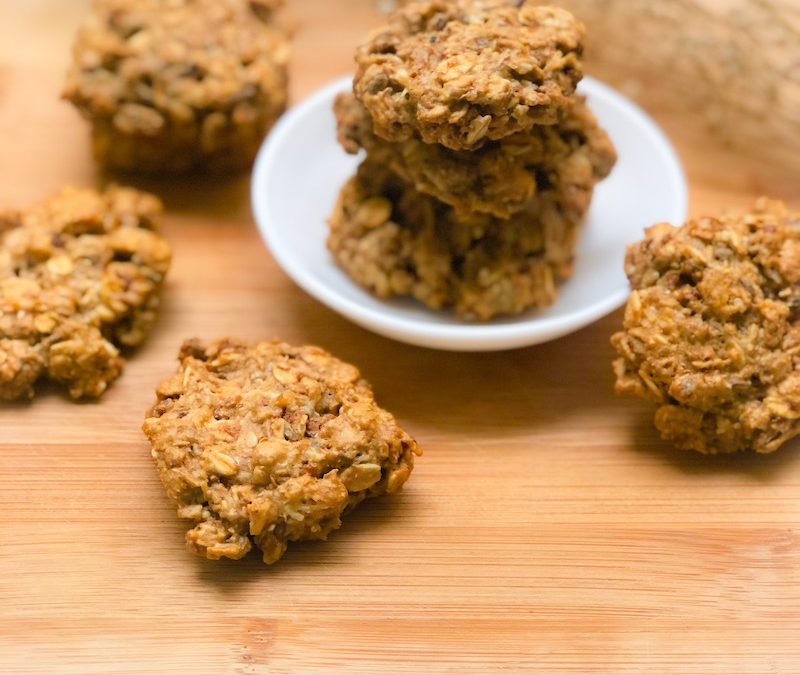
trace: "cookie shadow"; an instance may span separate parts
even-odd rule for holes
[[[330,534],[327,541],[290,542],[285,555],[274,564],[267,565],[262,561],[261,552],[256,546],[241,560],[227,560],[213,561],[194,556],[198,580],[222,594],[230,595],[254,582],[266,579],[311,577],[319,574],[322,567],[328,572],[340,566],[350,569],[370,555],[361,544],[375,543],[375,538],[368,536],[371,531],[392,527],[402,515],[404,519],[415,509],[413,495],[401,493],[366,501],[342,518],[342,526]]]
[[[199,173],[160,177],[156,176],[98,170],[97,179],[104,188],[114,183],[133,187],[157,195],[164,203],[164,213],[187,216],[197,215],[206,220],[214,220],[224,224],[227,220],[245,218],[250,216],[250,171],[246,170],[233,173],[216,175]]]
[[[656,458],[665,465],[684,475],[701,477],[712,474],[744,474],[756,480],[766,483],[774,481],[783,473],[790,470],[800,462],[800,438],[795,438],[773,453],[763,454],[752,452],[745,452],[711,455],[677,449],[670,443],[661,439],[652,422],[652,410],[647,411],[643,410],[637,417],[631,429],[631,446],[636,452]]]

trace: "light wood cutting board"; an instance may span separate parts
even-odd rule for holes
[[[450,354],[411,348],[367,333],[327,310],[295,287],[277,267],[258,238],[249,213],[247,176],[225,181],[137,183],[166,199],[165,231],[176,251],[161,321],[148,344],[129,361],[124,375],[98,404],[74,404],[50,390],[31,403],[0,407],[0,510],[0,672],[258,673],[313,672],[336,667],[351,672],[469,672],[543,670],[558,672],[800,673],[800,448],[796,443],[771,456],[704,457],[672,451],[652,431],[648,406],[613,397],[609,337],[621,322],[619,312],[568,338],[527,350],[489,355]],[[293,546],[281,564],[267,568],[254,556],[238,563],[201,561],[184,552],[182,527],[164,496],[139,426],[157,383],[174,369],[178,345],[184,337],[228,335],[316,343],[359,365],[385,407],[393,411],[426,450],[402,495],[363,505],[328,542]],[[0,6],[0,205],[24,206],[69,183],[93,185],[107,181],[91,164],[85,125],[58,95],[72,34],[86,3],[54,0],[4,0]],[[691,180],[691,213],[747,205],[762,191],[799,203],[797,167],[781,170],[727,153],[680,110],[650,110],[675,141]],[[351,68],[352,48],[378,19],[371,0],[289,0],[296,37],[292,68],[294,101]]]

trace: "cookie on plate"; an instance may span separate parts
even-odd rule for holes
[[[287,38],[271,19],[279,0],[97,0],[77,35],[63,96],[74,104],[91,123],[94,152],[97,160],[115,170],[154,173],[169,173],[190,171],[225,172],[249,167],[265,134],[282,112],[287,102]]]
[[[438,143],[455,150],[474,149],[487,140],[497,140],[541,124],[555,124],[582,76],[583,26],[566,10],[510,0],[433,0],[405,5],[391,15],[387,24],[356,52],[357,71],[354,82],[354,93],[370,112],[376,133],[386,140],[398,142],[418,135],[427,143]]]
[[[356,175],[343,188],[331,219],[328,246],[337,262],[353,280],[379,297],[411,296],[433,308],[452,308],[462,319],[487,320],[496,316],[518,314],[530,308],[549,305],[556,299],[558,282],[571,276],[577,235],[584,211],[565,208],[552,195],[544,194],[531,200],[524,210],[511,219],[504,220],[483,214],[474,214],[466,220],[458,220],[452,208],[416,190],[390,171],[385,165],[368,159],[361,164]]]
[[[366,498],[397,492],[409,477],[419,446],[399,427],[393,416],[376,405],[371,389],[356,368],[315,347],[295,347],[279,342],[245,343],[229,339],[210,343],[188,340],[180,350],[180,369],[157,388],[158,400],[146,417],[143,428],[151,443],[153,455],[163,483],[180,516],[193,523],[185,538],[191,551],[210,559],[241,558],[256,544],[266,563],[273,563],[283,555],[290,541],[323,540],[341,525],[341,515]]]
[[[648,229],[644,240],[628,248],[625,268],[633,289],[626,309],[623,330],[611,338],[620,356],[614,363],[617,393],[639,396],[656,403],[655,425],[663,437],[681,448],[707,453],[742,451],[772,452],[800,433],[800,213],[790,213],[782,203],[761,199],[751,213],[693,219],[678,228],[662,223]]]
[[[415,136],[393,144],[374,133],[370,112],[350,93],[338,95],[334,106],[339,142],[352,155],[364,148],[371,160],[385,164],[418,190],[452,206],[458,218],[467,218],[476,213],[483,213],[506,219],[524,209],[536,193],[555,191],[562,206],[572,203],[572,208],[584,212],[588,207],[594,185],[610,173],[616,160],[615,148],[581,96],[575,97],[574,102],[563,110],[556,125],[540,125],[498,141],[489,141],[474,151],[455,151],[438,144],[425,143]]]
[[[0,214],[0,399],[32,398],[36,381],[44,377],[66,386],[72,398],[99,397],[120,373],[123,365],[120,349],[142,344],[156,318],[160,291],[170,264],[170,246],[154,231],[161,204],[157,197],[131,189],[112,186],[102,194],[86,189],[67,188],[54,197],[27,210]]]

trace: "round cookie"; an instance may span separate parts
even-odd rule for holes
[[[356,368],[315,347],[294,347],[280,342],[245,343],[228,339],[208,344],[195,340],[185,342],[180,353],[180,369],[157,388],[158,401],[147,415],[143,428],[152,445],[152,454],[169,497],[178,507],[178,516],[194,522],[186,537],[188,548],[210,559],[241,558],[255,545],[261,549],[265,564],[279,560],[290,541],[324,539],[341,525],[341,515],[366,498],[397,492],[412,472],[415,454],[421,454],[416,443],[398,426],[392,415],[377,406],[370,388]]]
[[[692,219],[679,228],[662,223],[648,229],[644,240],[629,247],[625,267],[633,289],[626,310],[623,329],[611,339],[620,356],[614,363],[617,393],[636,395],[658,404],[654,422],[663,437],[681,448],[707,453],[742,451],[772,452],[800,432],[800,214],[788,212],[782,203],[760,199],[752,213]]]
[[[343,189],[330,221],[329,248],[337,262],[353,280],[379,297],[411,296],[433,308],[451,308],[464,319],[487,320],[495,316],[518,314],[530,308],[552,304],[557,294],[557,283],[572,274],[573,255],[582,212],[564,210],[556,199],[543,195],[530,201],[525,210],[512,219],[504,220],[477,214],[466,220],[458,220],[450,207],[413,189],[382,164],[367,159]]]
[[[225,172],[249,167],[266,132],[284,110],[287,99],[287,69],[288,45],[284,34],[273,26],[270,15],[278,0],[177,0],[167,3],[157,0],[98,0],[78,33],[63,95],[91,122],[94,154],[101,163],[118,170],[150,173],[170,173],[190,171]]]
[[[487,142],[475,151],[454,151],[437,144],[427,144],[415,137],[395,143],[389,142],[374,133],[370,114],[352,93],[337,96],[335,104],[339,142],[353,155],[363,148],[371,159],[387,166],[418,190],[452,206],[460,219],[467,219],[476,212],[507,219],[522,210],[537,192],[555,191],[562,206],[582,212],[587,209],[594,185],[609,174],[616,160],[615,150],[607,134],[598,125],[595,117],[580,97],[562,112],[558,124],[544,126],[540,125],[501,140]]]
[[[496,140],[531,128],[535,125],[556,123],[582,75],[580,57],[583,49],[584,27],[567,10],[509,0],[435,0],[406,4],[389,17],[388,24],[357,50],[354,92],[371,114],[376,134],[389,141],[404,141],[418,134],[426,143],[438,143],[455,150],[476,148],[487,139]]]
[[[162,204],[154,196],[128,188],[110,187],[105,193],[69,188],[30,210],[0,214],[0,399],[32,398],[36,381],[44,377],[67,386],[73,398],[100,396],[122,370],[123,360],[118,349],[142,344],[156,318],[160,292],[170,263],[170,247],[153,229]]]

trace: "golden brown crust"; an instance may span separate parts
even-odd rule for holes
[[[193,339],[182,346],[179,371],[157,387],[158,401],[147,415],[143,428],[152,445],[152,452],[163,483],[180,516],[195,523],[186,536],[189,549],[210,559],[241,558],[256,544],[262,551],[264,562],[273,563],[285,553],[288,542],[324,538],[341,525],[340,515],[366,498],[397,492],[411,474],[418,445],[398,426],[393,416],[376,405],[370,388],[356,368],[315,347],[294,347],[280,342],[247,343],[226,339],[207,344]]]
[[[110,187],[104,194],[69,187],[53,198],[24,211],[4,214],[0,219],[5,224],[0,230],[0,399],[31,398],[34,384],[42,376],[66,385],[73,398],[100,396],[121,371],[123,362],[118,347],[133,347],[143,342],[155,320],[160,291],[170,263],[170,247],[153,229],[162,204],[154,196],[128,188]]]
[[[761,199],[750,214],[697,218],[677,228],[662,223],[648,229],[644,240],[629,247],[625,267],[633,289],[626,311],[623,330],[611,339],[621,357],[615,363],[617,393],[638,395],[659,405],[654,422],[664,438],[673,441],[679,448],[711,453],[751,450],[771,453],[800,432],[800,214],[788,212],[782,203]]]
[[[342,190],[331,220],[328,246],[340,266],[358,283],[379,297],[411,296],[433,308],[452,308],[464,319],[487,320],[495,316],[517,314],[531,308],[549,305],[555,300],[558,282],[572,275],[573,251],[583,210],[563,208],[552,196],[541,195],[529,202],[525,210],[512,219],[504,220],[478,214],[459,221],[451,208],[407,185],[383,165],[368,158]]]
[[[285,108],[288,48],[286,38],[269,20],[277,2],[234,0],[178,0],[167,3],[156,0],[98,0],[78,33],[63,95],[92,123],[94,149],[98,160],[115,169],[155,173],[200,170],[216,173],[248,167],[265,133]]]
[[[396,143],[386,141],[375,134],[369,114],[352,93],[338,95],[334,106],[340,143],[351,154],[363,148],[374,162],[385,164],[418,190],[452,206],[458,218],[467,218],[474,213],[485,213],[501,218],[508,218],[524,209],[537,192],[555,191],[562,205],[572,202],[571,208],[582,212],[587,209],[594,185],[609,174],[616,160],[614,146],[580,96],[565,110],[557,124],[534,127],[528,131],[487,143],[473,151],[454,151],[437,144],[425,143],[415,137]]]
[[[584,28],[568,11],[512,0],[433,0],[409,4],[397,10],[371,40],[357,50],[354,92],[370,112],[377,134],[388,141],[404,141],[418,134],[426,143],[439,143],[454,150],[473,149],[488,139],[495,140],[526,130],[535,125],[556,123],[559,111],[566,106],[582,75],[580,57],[583,48]]]

